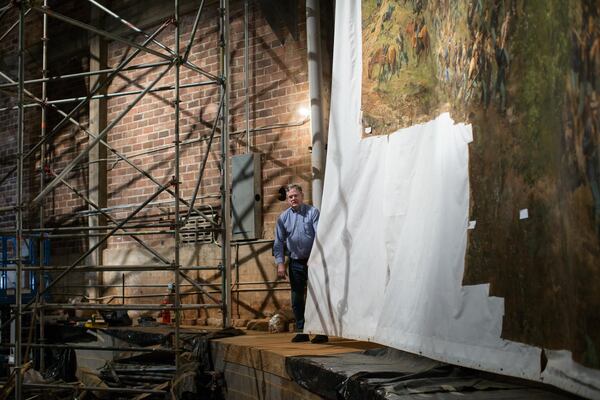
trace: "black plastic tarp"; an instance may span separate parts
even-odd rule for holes
[[[530,386],[526,382],[442,363],[420,356],[388,348],[331,356],[291,357],[286,360],[286,369],[290,377],[301,386],[326,399],[371,400],[412,400],[425,398],[430,399],[455,399],[459,396],[465,400],[488,399],[496,400],[507,399],[540,399],[558,400],[575,399],[576,397],[534,384]]]
[[[164,345],[169,344],[170,338],[172,334],[171,330],[162,332],[155,330],[144,330],[133,328],[107,328],[102,330],[109,335],[138,346]]]

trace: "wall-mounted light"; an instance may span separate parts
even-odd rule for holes
[[[304,119],[308,119],[310,116],[310,110],[308,107],[304,106],[300,106],[297,110],[297,114]]]
[[[287,198],[286,188],[287,187],[283,186],[279,188],[278,193],[278,200],[281,201],[285,201]]]

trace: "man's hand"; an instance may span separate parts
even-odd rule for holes
[[[287,275],[287,271],[286,267],[284,263],[280,263],[277,267],[277,273],[278,279],[286,279]]]

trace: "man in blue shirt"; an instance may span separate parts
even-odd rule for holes
[[[285,279],[288,272],[291,289],[291,300],[292,308],[296,321],[296,335],[292,338],[292,342],[304,342],[309,340],[308,335],[303,333],[307,283],[308,277],[308,260],[315,237],[319,218],[319,210],[303,202],[303,194],[301,186],[294,184],[286,186],[286,198],[290,207],[283,212],[277,219],[273,252],[277,266],[278,278]],[[328,341],[328,337],[324,335],[318,335],[312,339],[312,343],[323,343]],[[286,248],[289,256],[289,266],[286,270],[285,259],[285,252]]]

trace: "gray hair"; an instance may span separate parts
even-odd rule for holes
[[[286,190],[286,194],[293,189],[296,189],[298,192],[303,193],[302,188],[300,185],[296,184],[288,184],[286,187],[285,192]]]

